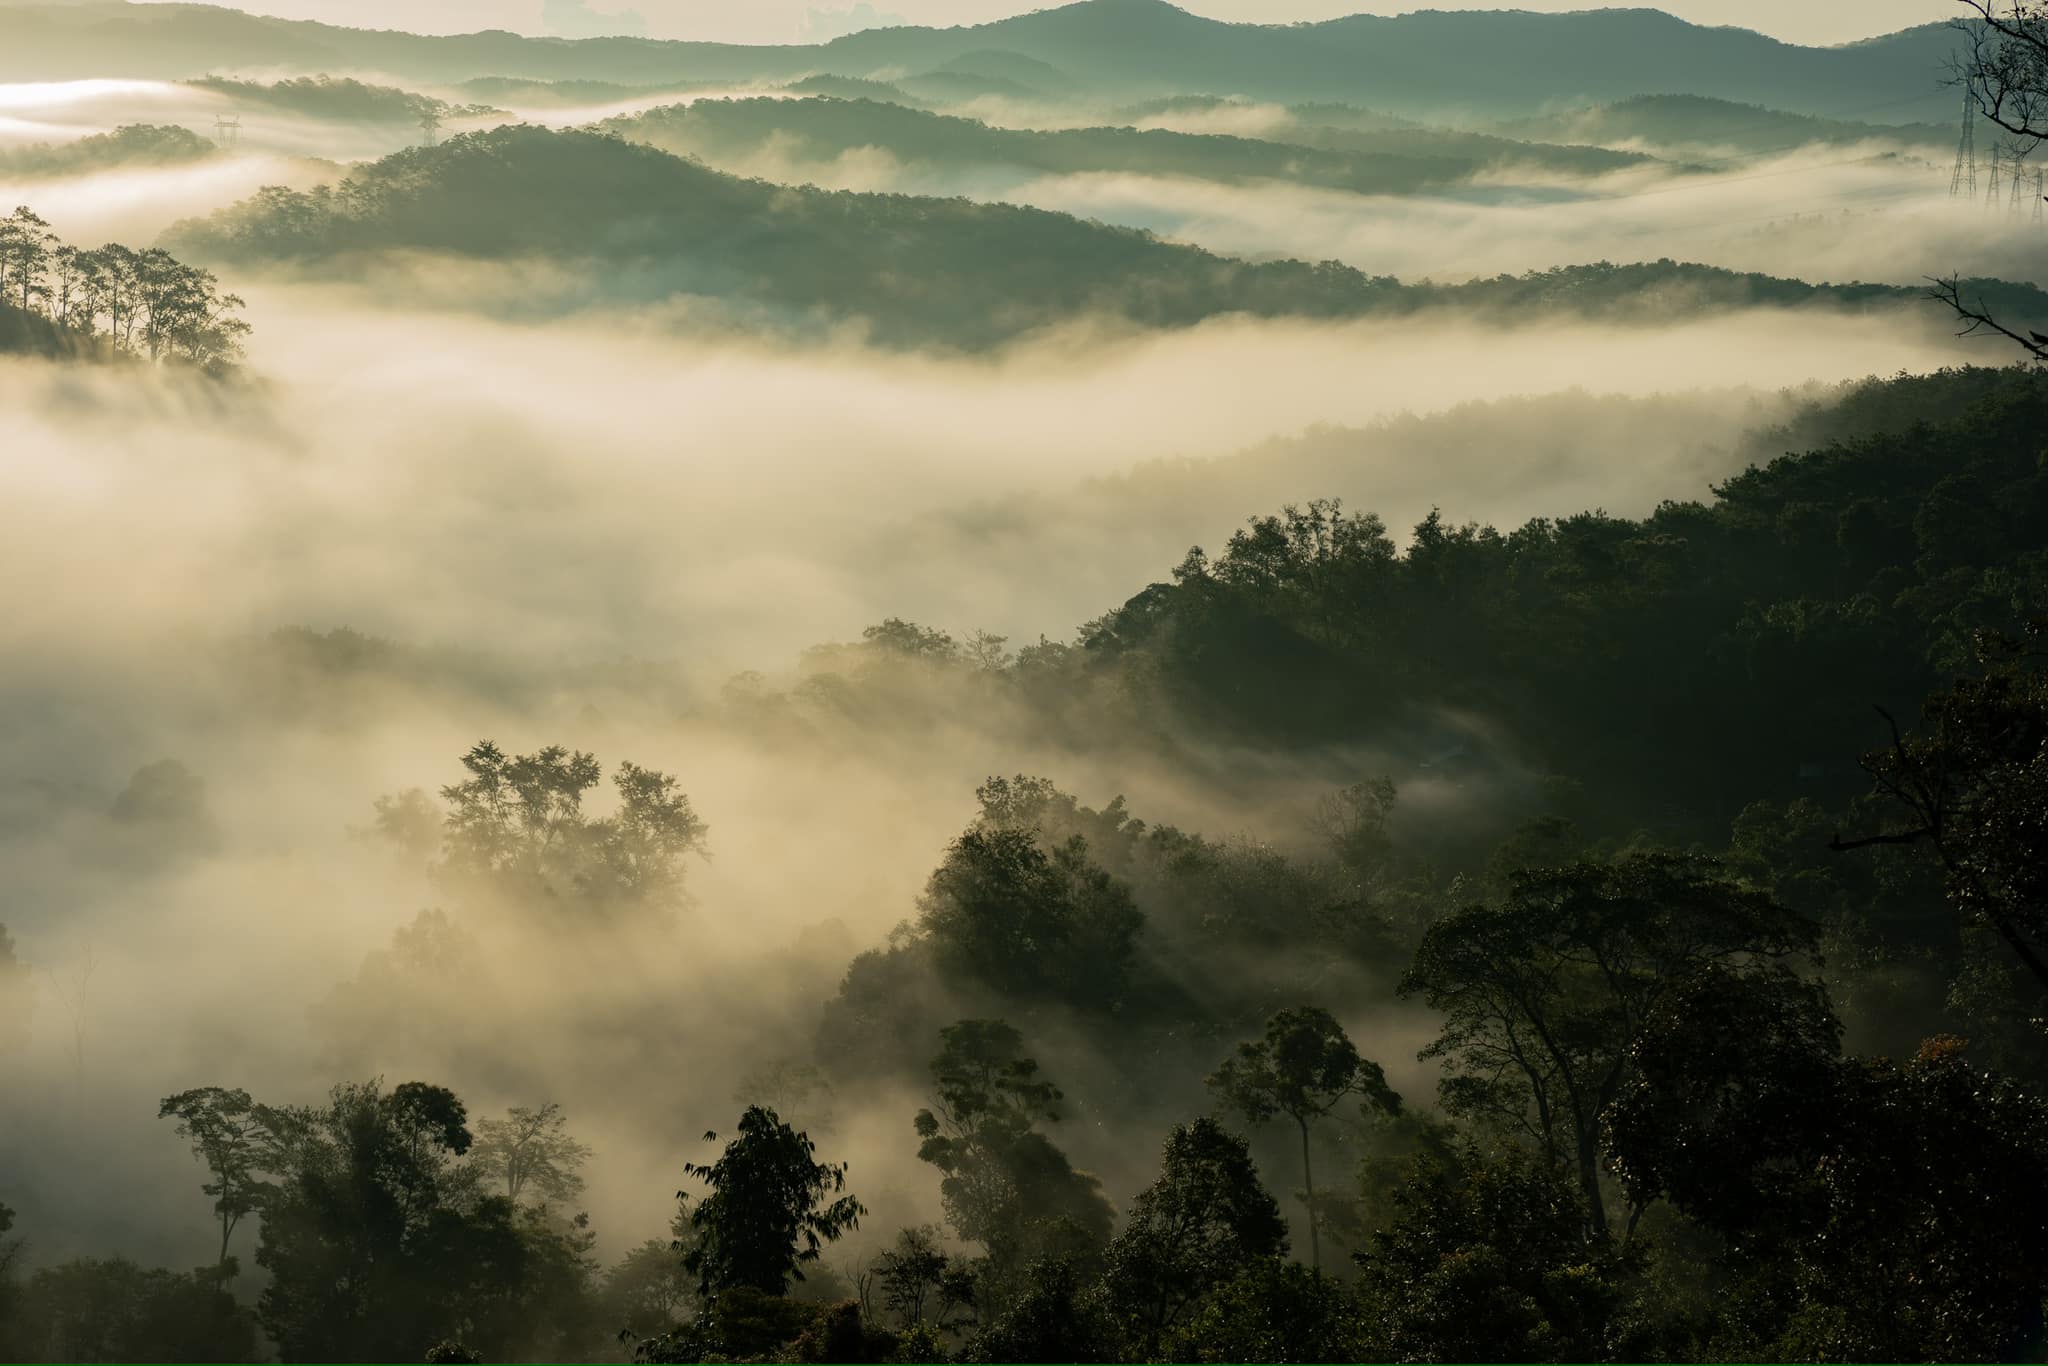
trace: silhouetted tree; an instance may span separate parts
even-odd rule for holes
[[[483,1178],[503,1182],[506,1197],[516,1203],[526,1194],[537,1195],[542,1202],[574,1200],[584,1186],[579,1170],[592,1154],[590,1148],[568,1134],[566,1118],[559,1104],[550,1103],[537,1107],[510,1107],[505,1118],[481,1120],[470,1156]]]
[[[138,252],[114,242],[85,252],[60,242],[39,215],[23,205],[0,221],[0,304],[22,316],[43,317],[58,325],[58,336],[98,337],[100,317],[106,317],[106,348],[118,353],[138,353],[153,361],[172,359],[216,371],[237,360],[251,327],[235,313],[245,305],[238,296],[221,293],[213,273],[183,263],[160,247]]]
[[[982,1244],[991,1267],[993,1298],[1037,1256],[1058,1254],[1092,1259],[1106,1242],[1114,1215],[1095,1177],[1074,1170],[1066,1155],[1035,1126],[1059,1120],[1060,1090],[1040,1075],[1037,1061],[1024,1055],[1021,1034],[1004,1020],[963,1020],[941,1031],[942,1049],[931,1065],[938,1103],[915,1116],[920,1158],[942,1171],[941,1197],[949,1221],[961,1238]]]
[[[736,1287],[772,1296],[784,1296],[791,1280],[803,1281],[805,1265],[818,1260],[822,1245],[857,1227],[865,1209],[855,1197],[844,1194],[846,1164],[816,1163],[813,1141],[780,1121],[773,1111],[754,1106],[742,1114],[737,1135],[714,1163],[685,1163],[685,1172],[712,1188],[688,1216],[699,1240],[684,1253],[684,1265],[699,1276],[700,1291],[711,1298]],[[688,1193],[678,1191],[678,1201],[688,1201]]]
[[[594,817],[583,812],[584,798],[599,782],[603,769],[592,755],[553,745],[531,755],[509,756],[487,740],[472,748],[461,760],[471,777],[440,790],[448,808],[444,821],[443,866],[448,874],[494,888],[532,906],[609,910],[639,906],[674,909],[683,899],[683,858],[703,850],[707,828],[671,776],[623,762],[612,774],[619,802],[612,816]],[[398,833],[397,807],[380,808],[378,829]]]
[[[1944,868],[1948,903],[1963,924],[1989,926],[2042,988],[2048,991],[2048,677],[2017,641],[1992,640],[1990,668],[1927,699],[1919,726],[1909,735],[1894,730],[1891,746],[1864,759],[1882,809],[1893,817],[1893,828],[1872,836],[1833,842],[1838,851],[1882,845],[1920,845],[1932,850]]]
[[[973,1271],[958,1258],[948,1255],[940,1245],[937,1226],[901,1229],[894,1243],[876,1258],[872,1273],[880,1288],[882,1304],[905,1327],[927,1325],[941,1331],[952,1326],[953,1313],[974,1304]]]
[[[1398,1114],[1401,1098],[1387,1084],[1380,1064],[1363,1058],[1333,1016],[1319,1007],[1305,1006],[1283,1010],[1271,1018],[1261,1039],[1245,1042],[1207,1080],[1220,1102],[1256,1125],[1284,1115],[1296,1123],[1300,1138],[1313,1267],[1320,1267],[1320,1246],[1310,1145],[1310,1125],[1334,1111],[1347,1098],[1358,1097],[1362,1114]]]
[[[275,1121],[244,1090],[209,1087],[179,1093],[162,1100],[158,1118],[176,1118],[176,1131],[191,1142],[194,1153],[214,1178],[201,1186],[204,1193],[215,1198],[215,1212],[222,1228],[218,1263],[224,1271],[230,1267],[229,1246],[233,1232],[243,1218],[259,1209],[268,1185],[262,1175],[274,1159]]]
[[[1632,1047],[1650,1015],[1669,992],[1709,965],[1754,969],[1810,950],[1818,938],[1814,926],[1759,892],[1730,880],[1711,859],[1653,852],[1513,875],[1509,896],[1497,906],[1477,905],[1455,912],[1430,928],[1400,989],[1444,1015],[1443,1030],[1422,1056],[1446,1060],[1440,1094],[1451,1114],[1483,1118],[1534,1141],[1546,1155],[1575,1168],[1593,1233],[1604,1238],[1608,1226],[1601,1186],[1601,1116],[1627,1083]]]

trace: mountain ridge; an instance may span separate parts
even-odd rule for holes
[[[6,10],[12,40],[0,54],[0,79],[59,79],[86,75],[181,79],[244,63],[327,71],[374,70],[397,76],[450,82],[488,76],[547,79],[788,81],[816,74],[885,79],[994,49],[1053,66],[1097,90],[1125,96],[1214,93],[1277,101],[1350,100],[1414,109],[1522,112],[1562,102],[1612,100],[1643,93],[1689,94],[1766,104],[1798,113],[1839,117],[1890,100],[1913,120],[1935,117],[1952,101],[1942,78],[1958,38],[1946,25],[1921,26],[1846,47],[1802,47],[1737,27],[1702,27],[1649,8],[1538,14],[1525,11],[1421,11],[1399,16],[1356,15],[1302,25],[1241,24],[1207,19],[1160,0],[1088,0],[975,25],[869,29],[817,45],[746,45],[637,38],[530,38],[500,30],[440,37],[268,18],[210,5],[14,0]]]

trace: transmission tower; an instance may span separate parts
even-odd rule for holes
[[[1991,150],[1990,170],[1986,200],[1987,206],[1995,210],[1999,202],[2001,187],[2001,171],[2003,163],[2002,149],[1994,144]]]
[[[1951,198],[1962,197],[1975,198],[1978,190],[1977,166],[1974,131],[1976,119],[1976,102],[1973,90],[1965,90],[1962,129],[1952,180]]]
[[[2034,199],[2032,209],[2032,223],[2038,226],[2048,221],[2048,195],[2048,173],[2037,167],[2034,177]]]
[[[2010,215],[2016,219],[2021,218],[2024,192],[2025,179],[2021,157],[2024,155],[2016,150],[2011,154]]]
[[[232,149],[238,146],[241,127],[238,114],[233,116],[217,116],[215,121],[216,139],[217,145],[224,149]]]
[[[437,145],[442,126],[441,119],[437,111],[429,109],[421,114],[419,123],[423,136],[425,146],[432,147]]]

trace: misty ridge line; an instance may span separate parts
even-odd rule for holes
[[[1671,262],[1573,267],[1460,285],[1407,285],[1334,262],[1249,262],[1159,240],[1150,234],[1023,207],[790,187],[728,176],[657,150],[597,134],[509,126],[399,153],[308,193],[273,186],[240,205],[172,228],[164,240],[179,250],[214,262],[348,265],[349,256],[394,248],[504,259],[597,260],[618,274],[628,296],[703,295],[791,315],[862,320],[883,344],[945,342],[972,348],[1001,343],[1048,324],[1100,314],[1142,326],[1181,326],[1226,313],[1330,319],[1410,316],[1436,307],[1459,307],[1507,322],[1547,312],[1642,321],[1761,305],[1819,305],[1857,311],[1911,301],[1924,291],[1888,285],[1821,285]],[[2017,318],[2048,320],[2048,299],[2036,286],[1973,280],[1969,287]]]

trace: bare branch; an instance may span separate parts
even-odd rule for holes
[[[1986,333],[1995,333],[2010,340],[2025,350],[2035,363],[2048,363],[2048,336],[2039,333],[2023,336],[1999,323],[1986,309],[1980,297],[1973,305],[1963,299],[1959,277],[1927,277],[1932,286],[1926,297],[1949,306],[1965,324],[1956,335],[1966,338]]]

